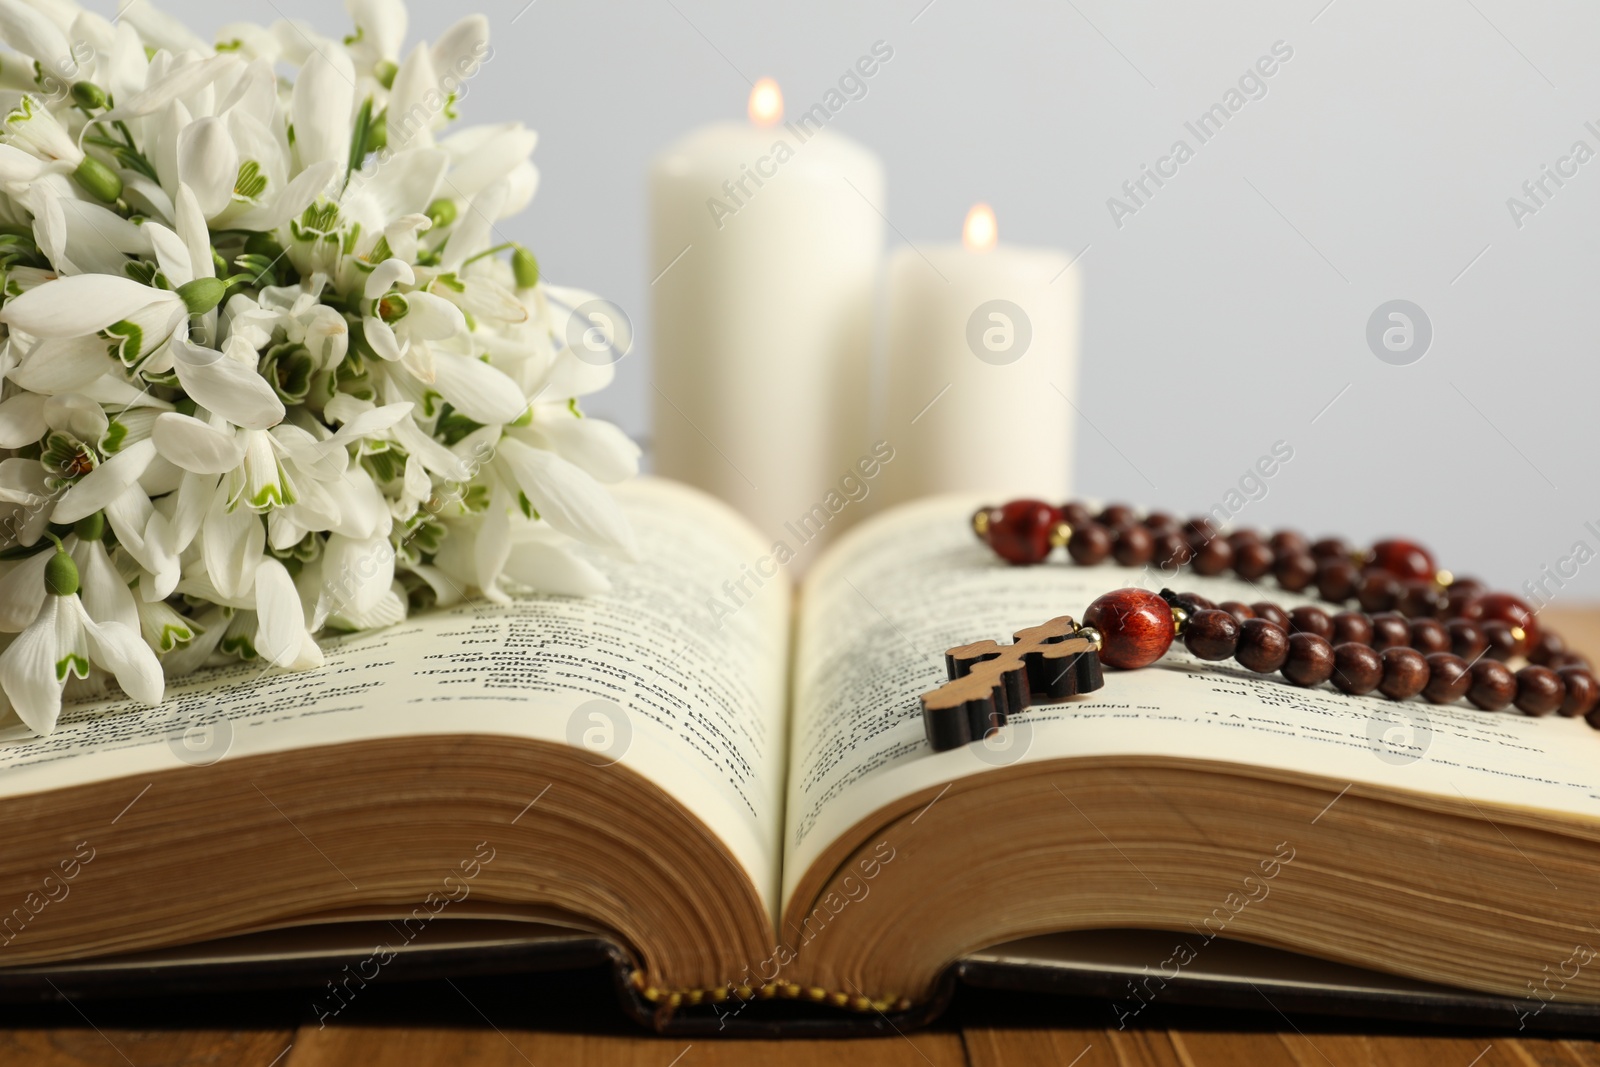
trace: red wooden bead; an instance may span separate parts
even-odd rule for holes
[[[1085,611],[1083,623],[1098,629],[1104,639],[1098,656],[1103,664],[1122,669],[1135,669],[1149,665],[1166,653],[1174,639],[1174,624],[1171,609],[1159,595],[1142,589],[1125,588],[1100,596]]]
[[[1484,593],[1467,602],[1460,611],[1460,617],[1475,621],[1499,620],[1522,629],[1526,635],[1523,648],[1537,641],[1539,630],[1537,618],[1532,609],[1521,599],[1506,593]]]
[[[989,509],[983,537],[996,554],[1011,564],[1024,565],[1041,562],[1050,552],[1052,535],[1063,521],[1061,509],[1039,500],[1022,499],[1012,501],[996,509]]]
[[[1372,547],[1370,557],[1373,565],[1400,579],[1419,578],[1432,579],[1438,571],[1430,552],[1411,541],[1393,539],[1376,542]]]

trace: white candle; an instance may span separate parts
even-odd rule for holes
[[[1058,502],[1070,493],[1075,415],[1081,282],[1076,267],[1062,252],[998,244],[994,212],[981,203],[968,214],[962,244],[900,248],[891,259],[888,286],[888,359],[886,413],[882,434],[896,449],[896,459],[886,468],[883,503],[946,492],[978,493],[998,501],[1023,494]]]
[[[651,173],[655,410],[653,437],[655,472],[701,487],[733,505],[768,533],[799,549],[788,529],[836,490],[842,475],[871,450],[866,403],[872,308],[883,249],[883,172],[879,159],[858,144],[807,119],[781,124],[782,104],[776,85],[765,78],[750,95],[750,123],[721,123],[694,131],[655,159]]]

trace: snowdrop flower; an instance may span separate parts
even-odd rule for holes
[[[130,697],[148,705],[160,704],[165,686],[157,656],[136,632],[120,621],[95,621],[79,599],[79,572],[71,556],[59,546],[42,571],[45,594],[37,616],[0,656],[0,686],[23,722],[40,735],[53,732],[61,709],[63,690],[70,678],[87,679],[92,664],[110,672]]]
[[[134,0],[114,23],[64,0],[0,0],[0,44],[17,54],[0,66],[0,299],[0,628],[0,716],[15,714],[40,734],[54,728],[65,698],[103,691],[111,678],[136,700],[160,701],[163,679],[243,657],[292,671],[320,665],[319,634],[392,625],[422,607],[531,591],[586,596],[608,587],[589,551],[631,560],[639,550],[625,516],[605,488],[636,473],[639,450],[614,426],[583,416],[577,400],[609,383],[613,370],[578,361],[564,343],[571,310],[590,295],[548,285],[531,253],[496,236],[496,223],[523,208],[537,191],[536,136],[518,123],[454,128],[469,82],[491,55],[487,21],[467,16],[432,43],[412,41],[403,0],[345,0],[353,29],[337,40],[299,23],[226,26],[212,47],[144,0]]]

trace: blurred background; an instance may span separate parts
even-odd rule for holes
[[[1600,71],[1589,48],[1600,36],[1600,8],[1574,0],[1529,5],[1500,0],[1154,3],[817,0],[784,6],[697,0],[478,0],[471,5],[413,4],[411,39],[433,38],[468,9],[490,16],[495,52],[461,106],[466,123],[520,119],[539,132],[540,193],[504,230],[536,252],[548,280],[600,292],[629,312],[639,339],[611,388],[585,403],[648,445],[651,434],[650,283],[666,264],[650,262],[646,188],[649,160],[694,125],[742,117],[753,80],[776,77],[795,111],[818,99],[879,40],[894,56],[831,124],[884,158],[889,246],[955,240],[974,201],[993,204],[1003,242],[1057,247],[1078,258],[1084,294],[1075,492],[1184,514],[1209,509],[1280,439],[1294,454],[1234,521],[1362,540],[1399,533],[1433,546],[1442,564],[1517,592],[1542,582],[1545,602],[1600,598],[1600,483],[1590,445],[1600,372],[1595,355],[1600,246]],[[330,0],[169,0],[162,6],[204,34],[238,17],[301,19],[328,35],[347,33],[348,15]],[[1368,319],[1394,299],[1420,307],[1433,333],[1425,353],[1402,366],[1380,360],[1368,342]],[[1204,145],[1186,130],[1280,42],[1293,54]],[[1142,205],[1122,189],[1182,138],[1198,148]]]

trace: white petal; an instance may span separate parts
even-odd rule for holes
[[[517,545],[512,551],[505,567],[506,575],[540,592],[567,596],[589,596],[607,592],[611,587],[607,578],[591,564],[559,545],[537,541]]]
[[[36,618],[47,595],[44,580],[45,569],[54,552],[49,548],[19,561],[3,565],[8,567],[0,578],[0,632],[15,633],[22,631]]]
[[[501,424],[513,422],[526,413],[528,405],[517,383],[501,371],[478,359],[436,352],[434,389],[467,418],[482,424]]]
[[[576,466],[549,451],[535,448],[515,439],[507,438],[500,443],[499,458],[505,462],[513,478],[542,518],[555,528],[584,542],[613,550],[629,558],[636,557],[635,533],[616,501],[592,478]]]
[[[153,650],[145,643],[138,631],[118,622],[96,623],[86,615],[83,619],[88,637],[91,660],[114,675],[122,689],[136,701],[152,706],[161,704],[164,691],[164,678],[160,662]]]
[[[280,423],[286,414],[282,401],[252,363],[247,364],[215,350],[198,347],[176,337],[173,343],[174,369],[186,394],[197,403],[237,426],[247,429],[264,430]]]
[[[73,523],[104,508],[135,484],[156,455],[156,445],[148,439],[129,446],[102,463],[68,489],[57,503],[52,515],[52,521],[58,523]]]
[[[181,97],[186,97],[211,84],[228,68],[241,62],[236,56],[222,54],[180,67],[163,77],[155,84],[127,100],[101,117],[101,122],[156,114]],[[139,29],[145,29],[144,20],[138,18],[138,10],[150,13],[152,9],[148,3],[140,2],[134,5],[135,12],[128,15],[129,21],[139,19]]]
[[[210,278],[215,276],[215,266],[211,254],[206,216],[197,199],[194,191],[186,185],[179,185],[174,203],[176,231],[188,252],[191,278]],[[230,192],[232,181],[237,179],[230,178]]]
[[[453,303],[431,293],[419,291],[406,294],[409,311],[402,323],[409,336],[431,340],[441,340],[467,334],[468,330],[466,320],[461,310]]]
[[[415,275],[410,265],[399,259],[387,259],[375,267],[365,283],[363,294],[366,300],[373,300],[384,295],[396,284],[413,285],[415,281]]]
[[[497,489],[476,535],[472,540],[475,583],[486,595],[504,597],[497,584],[511,550],[511,507],[513,503],[504,489]]]
[[[0,0],[0,38],[19,51],[42,64],[47,74],[57,77],[68,77],[77,71],[78,65],[72,54],[70,45],[62,29],[43,14],[19,0]]]
[[[224,122],[216,117],[199,118],[183,130],[178,137],[178,174],[180,183],[192,189],[203,212],[209,218],[221,213],[230,204],[239,169],[237,150]]]
[[[126,277],[97,274],[87,274],[60,278],[36,287],[7,301],[0,311],[0,320],[13,328],[40,338],[70,338],[91,335],[157,302],[180,301],[176,294],[152,288]]]
[[[390,144],[397,151],[413,146],[427,147],[433,144],[432,129],[443,108],[428,105],[429,93],[438,94],[438,77],[433,66],[431,53],[425,44],[419,43],[400,65],[392,86],[389,109],[388,134]]]
[[[295,131],[295,149],[304,168],[320,162],[331,162],[343,167],[349,162],[354,109],[355,83],[354,69],[347,52],[316,49],[297,75],[293,89],[291,115]]]
[[[243,507],[228,511],[226,492],[218,491],[214,495],[200,534],[202,557],[207,572],[218,591],[226,598],[241,598],[249,593],[265,544],[265,528],[259,516]]]
[[[44,413],[47,397],[33,393],[19,393],[0,403],[0,448],[14,449],[38,442],[47,429]]]
[[[449,74],[458,83],[474,76],[490,53],[489,42],[489,22],[483,15],[475,14],[461,19],[438,39],[432,50],[432,65],[442,80]]]
[[[137,631],[139,623],[137,605],[125,579],[111,562],[102,541],[90,541],[80,540],[70,552],[80,572],[80,595],[85,609],[91,618],[98,622],[117,622]]]
[[[84,390],[109,372],[119,369],[120,363],[108,353],[108,342],[95,336],[44,339],[27,352],[21,364],[8,375],[8,379],[25,389],[38,393],[51,394]]]
[[[406,351],[400,344],[393,329],[386,323],[374,316],[363,320],[363,332],[369,344],[380,358],[392,362],[401,359]]]
[[[589,417],[575,418],[563,410],[558,414],[536,420],[532,430],[547,442],[548,446],[604,484],[613,484],[637,475],[641,450],[626,434],[613,424]]]
[[[342,615],[363,615],[374,610],[389,590],[393,580],[395,554],[387,536],[378,536],[361,540],[334,534],[325,542],[322,560],[323,583],[333,611]]]
[[[244,442],[241,435],[223,432],[195,418],[169,411],[158,416],[152,428],[151,438],[160,454],[184,470],[197,474],[222,474],[233,470],[241,464],[244,454]]]
[[[0,656],[0,684],[22,721],[38,734],[45,735],[53,731],[61,708],[62,682],[56,678],[58,597],[49,596],[36,618]]]
[[[281,562],[271,557],[265,557],[257,566],[255,576],[256,598],[259,626],[255,639],[256,650],[267,660],[280,667],[293,668],[320,665],[321,655],[317,652],[313,662],[307,662],[307,635],[302,605],[294,582]]]

